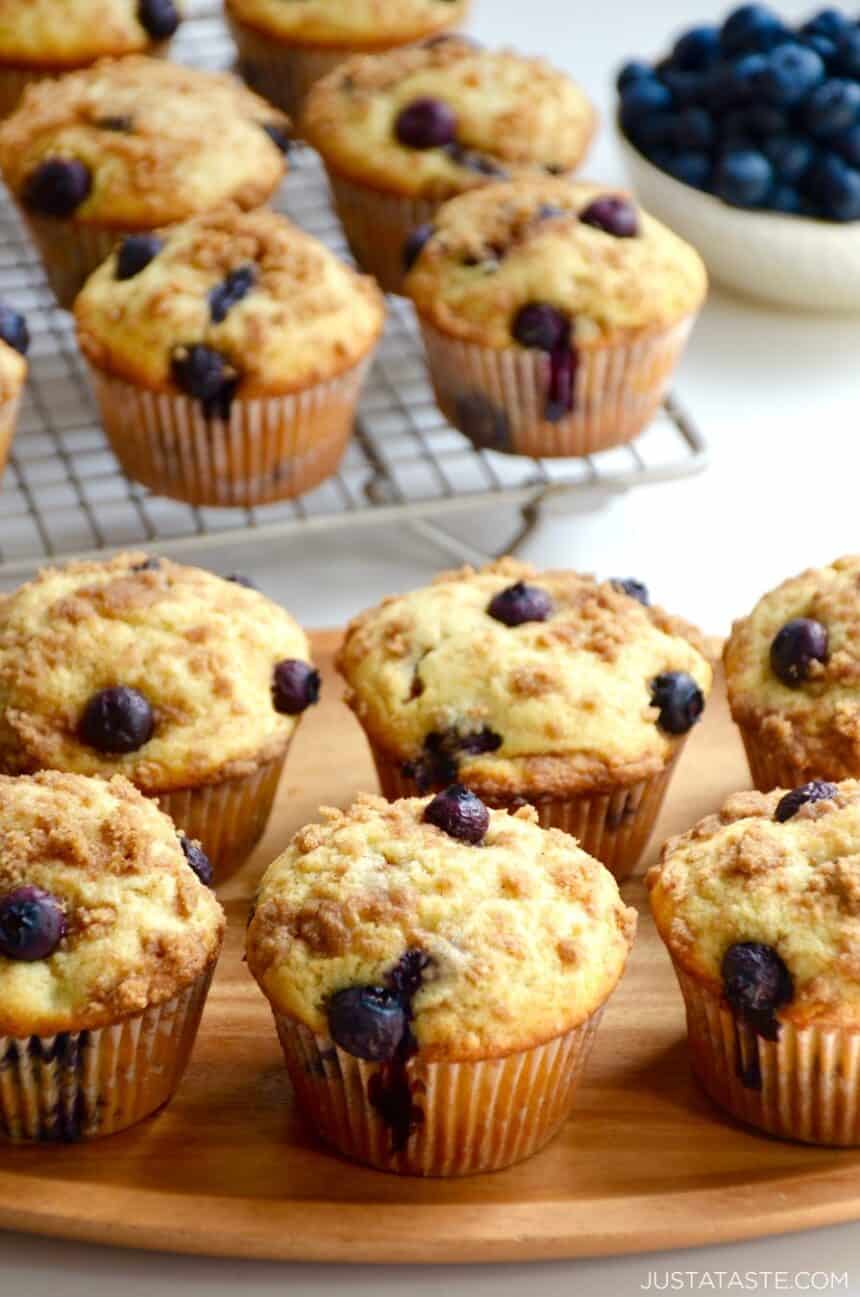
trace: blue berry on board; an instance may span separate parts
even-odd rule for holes
[[[449,105],[437,99],[426,97],[415,100],[402,109],[395,122],[395,133],[399,142],[410,148],[421,150],[445,146],[454,140],[457,127],[456,115]]]
[[[770,662],[772,671],[780,681],[791,687],[797,687],[807,680],[812,672],[813,664],[826,662],[828,652],[828,634],[826,628],[816,620],[808,618],[795,618],[787,622],[776,634],[770,647]]]
[[[89,196],[92,185],[92,177],[89,169],[82,161],[72,158],[48,158],[39,164],[30,174],[24,184],[21,196],[23,205],[35,214],[61,219],[71,216]]]
[[[0,957],[21,962],[33,962],[49,958],[59,945],[66,931],[66,923],[64,913],[57,900],[48,893],[35,886],[21,886],[0,898]]]
[[[136,689],[126,686],[115,686],[99,691],[90,698],[81,716],[78,728],[78,737],[82,743],[104,754],[123,755],[139,750],[151,739],[155,728],[154,714],[148,699]]]
[[[777,822],[785,822],[792,818],[803,805],[833,798],[838,794],[838,788],[834,783],[818,780],[814,780],[785,794],[777,804],[774,817]]]
[[[30,338],[28,327],[24,316],[15,310],[5,302],[0,302],[0,339],[22,355],[26,355],[29,348]]]
[[[298,715],[319,701],[321,689],[321,674],[307,662],[297,659],[285,659],[276,665],[273,676],[272,694],[273,704],[277,712],[288,715]]]
[[[651,702],[659,711],[657,723],[665,732],[674,735],[686,734],[702,716],[705,704],[704,695],[694,679],[688,673],[677,671],[661,673],[651,683]]]
[[[163,241],[154,234],[141,233],[127,236],[121,243],[117,253],[116,272],[117,280],[124,281],[134,277],[145,269],[163,248]]]
[[[519,581],[495,594],[486,609],[489,616],[509,627],[516,627],[526,623],[546,621],[553,613],[553,602],[548,593],[540,587],[528,585],[524,582]]]
[[[728,203],[742,207],[756,207],[761,205],[766,198],[774,179],[773,168],[765,155],[761,151],[750,149],[734,149],[726,152],[718,162],[715,171],[714,183],[716,193]]]
[[[434,826],[454,839],[476,846],[482,842],[489,826],[489,813],[487,808],[477,796],[461,784],[453,784],[435,796],[426,806],[423,816],[425,822]]]

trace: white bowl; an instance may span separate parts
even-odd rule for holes
[[[620,143],[633,188],[643,207],[699,250],[714,281],[745,295],[801,310],[860,312],[860,221],[840,224],[796,216],[738,209],[678,181],[650,163],[621,135]]]

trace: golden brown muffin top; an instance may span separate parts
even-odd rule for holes
[[[0,777],[0,904],[20,888],[35,888],[52,899],[62,912],[64,933],[51,954],[29,962],[0,955],[0,1034],[22,1037],[98,1028],[168,1000],[193,983],[216,958],[224,929],[224,915],[213,893],[198,880],[187,861],[172,821],[121,777],[105,780],[47,771],[32,777]]]
[[[543,59],[526,57],[510,50],[486,50],[454,37],[441,43],[350,59],[313,86],[304,109],[303,131],[333,169],[361,183],[386,192],[442,200],[502,178],[511,179],[573,170],[583,158],[595,127],[595,113],[581,89]],[[402,112],[422,100],[431,100],[455,115],[454,140],[440,147],[414,147],[400,140],[398,122]]]
[[[28,86],[16,110],[0,128],[0,167],[7,185],[24,205],[33,205],[29,195],[38,166],[56,158],[81,164],[89,177],[89,192],[72,213],[75,221],[127,229],[146,228],[178,221],[228,201],[252,209],[268,199],[285,173],[284,155],[265,127],[286,134],[290,125],[284,116],[229,75],[198,70],[138,55],[113,61],[106,60],[57,80],[45,80]]]
[[[266,35],[290,44],[352,49],[377,50],[422,39],[444,31],[462,22],[468,9],[468,0],[303,0],[299,3],[286,3],[282,0],[225,0],[228,13]]]
[[[139,0],[0,0],[0,62],[59,71],[87,64],[106,56],[114,57],[147,51],[159,43],[141,22]],[[182,13],[181,0],[174,0],[177,13]]]
[[[269,867],[260,885],[248,934],[248,966],[277,1011],[289,1015],[320,1035],[327,1032],[326,1007],[331,995],[350,986],[382,986],[407,952],[416,952],[425,966],[420,988],[412,1001],[414,1033],[423,1057],[463,1060],[499,1056],[533,1046],[579,1025],[604,1003],[622,975],[635,932],[636,914],[624,905],[612,875],[562,831],[540,829],[534,809],[490,812],[486,833],[478,846],[459,841],[423,819],[427,800],[413,799],[391,802],[364,795],[346,812],[323,810],[323,822],[301,828],[286,851]]]
[[[94,365],[146,386],[161,389],[171,384],[171,366],[178,349],[203,343],[226,358],[237,376],[239,397],[287,392],[327,379],[357,363],[374,345],[382,329],[385,312],[384,299],[374,280],[357,274],[316,239],[284,217],[264,208],[248,213],[224,208],[160,233],[161,248],[140,273],[124,279],[119,277],[120,247],[88,281],[74,305],[81,348]],[[231,296],[229,285],[244,276],[242,288]]]

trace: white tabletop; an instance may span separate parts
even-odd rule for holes
[[[547,518],[524,552],[532,560],[645,579],[661,602],[719,633],[771,583],[808,565],[858,549],[856,455],[860,321],[783,314],[714,293],[696,333],[676,385],[710,440],[714,459],[708,473],[693,480],[633,491],[595,514]],[[292,1285],[301,1293],[356,1297],[447,1292],[477,1297],[487,1294],[624,1294],[651,1291],[847,1292],[860,1297],[860,1224],[789,1237],[685,1252],[546,1265],[436,1269],[287,1266],[149,1255],[0,1235],[0,1293],[40,1297],[114,1297],[118,1289],[129,1297],[236,1293],[260,1297]],[[431,543],[406,529],[379,528],[292,541],[276,553],[209,554],[206,562],[218,571],[245,570],[308,625],[334,625],[384,594],[423,582],[446,561]],[[658,50],[669,31],[715,12],[710,4],[652,0],[646,5],[613,0],[574,4],[566,0],[479,0],[473,27],[482,40],[547,54],[578,78],[610,117],[612,68],[626,55]],[[457,533],[483,552],[500,548],[515,527],[514,515],[504,510],[455,521]],[[600,138],[588,171],[595,177],[620,178],[618,157],[608,127]],[[801,17],[812,6],[802,0],[783,0],[782,11]]]

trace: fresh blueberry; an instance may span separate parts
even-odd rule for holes
[[[832,148],[852,167],[860,168],[860,122],[829,141]]]
[[[701,717],[705,704],[704,695],[694,679],[687,672],[674,671],[659,674],[651,683],[651,704],[659,709],[658,726],[669,734],[678,735],[686,734]]]
[[[709,154],[690,151],[685,151],[674,155],[667,163],[665,170],[680,182],[695,188],[704,190],[708,188],[712,172],[712,163]]]
[[[203,344],[193,344],[175,349],[171,363],[171,373],[174,381],[181,391],[201,403],[206,418],[228,419],[231,405],[239,379],[226,357],[221,353]]]
[[[455,783],[435,796],[426,807],[423,816],[424,821],[438,828],[452,838],[474,845],[480,844],[489,828],[489,813],[486,806],[477,796],[462,785]]]
[[[761,151],[750,149],[729,149],[723,155],[715,168],[714,189],[718,196],[728,203],[741,207],[756,207],[763,203],[773,183],[774,178],[772,165]]]
[[[778,1010],[793,999],[794,991],[792,978],[782,958],[774,948],[761,942],[741,942],[730,946],[723,957],[721,971],[726,1000],[735,1013],[765,1039],[776,1040],[779,1035],[779,1024],[775,1016]]]
[[[297,715],[319,701],[321,688],[321,674],[307,662],[297,659],[285,659],[276,665],[273,677],[272,694],[273,704],[277,712],[288,715]]]
[[[408,1026],[407,1011],[400,997],[386,986],[347,987],[332,995],[326,1005],[329,1031],[335,1043],[352,1056],[370,1062],[384,1062],[392,1059],[400,1046]]]
[[[785,794],[777,804],[774,817],[777,822],[783,823],[792,818],[803,805],[823,800],[830,800],[837,795],[838,790],[835,784],[819,780],[814,780]]]
[[[705,109],[698,107],[691,107],[679,112],[675,126],[673,142],[678,151],[707,153],[713,145],[715,134],[713,118]]]
[[[0,301],[0,339],[22,355],[26,355],[29,348],[30,338],[28,327],[23,315],[4,302]]]
[[[622,94],[622,115],[634,118],[673,108],[673,97],[670,90],[652,73],[650,76],[637,78],[628,84]]]
[[[66,923],[63,911],[56,899],[36,886],[21,886],[0,899],[0,957],[23,962],[32,962],[49,958],[53,954],[66,932]]]
[[[826,217],[834,221],[849,222],[860,219],[860,170],[849,166],[838,154],[826,153],[817,160],[808,175],[806,187]]]
[[[116,280],[123,281],[132,278],[144,270],[163,248],[163,240],[153,234],[141,233],[127,236],[120,245],[117,253],[116,272]]]
[[[433,962],[430,956],[424,951],[418,948],[407,948],[385,980],[386,988],[395,993],[405,1004],[411,1017],[411,1002],[422,986],[425,974]]]
[[[225,576],[224,580],[250,590],[257,590],[258,588],[256,584],[251,578],[244,574],[238,573],[232,573]]]
[[[814,134],[822,137],[835,136],[847,130],[860,119],[860,84],[846,79],[831,78],[814,89],[803,106],[803,119],[808,129]]]
[[[820,11],[804,23],[800,29],[801,34],[806,35],[822,36],[836,42],[850,26],[850,20],[845,14],[834,8],[827,8]]]
[[[802,43],[814,51],[821,59],[827,69],[832,70],[835,62],[837,45],[835,41],[825,36],[816,34],[802,35]]]
[[[99,691],[91,697],[83,711],[78,727],[79,741],[105,754],[126,754],[139,750],[151,739],[155,726],[153,711],[148,699],[137,690],[126,686],[116,686]]]
[[[697,71],[709,66],[720,57],[720,32],[717,27],[710,25],[701,25],[690,29],[680,36],[673,47],[671,59],[681,69],[687,71]]]
[[[506,178],[509,174],[499,162],[486,154],[476,150],[466,149],[455,140],[445,146],[445,152],[452,161],[466,169],[482,175],[491,176],[498,178]]]
[[[705,75],[702,91],[703,102],[713,113],[722,114],[734,107],[749,101],[752,94],[751,80],[764,66],[763,55],[750,55],[748,60],[756,60],[750,77],[743,75],[743,69],[734,64],[722,62],[714,65]]]
[[[837,42],[833,63],[834,70],[842,76],[855,80],[860,79],[860,27],[851,27],[846,29]]]
[[[278,123],[268,122],[262,122],[261,127],[282,154],[286,156],[291,150],[293,141],[286,127]]]
[[[608,234],[618,238],[628,238],[637,236],[639,232],[639,221],[637,209],[629,199],[619,195],[603,195],[591,201],[580,214],[580,222],[601,230]]]
[[[769,210],[787,215],[800,215],[806,211],[806,203],[800,192],[790,184],[778,184],[772,189],[768,199],[767,206]]]
[[[782,40],[786,31],[784,24],[776,13],[762,5],[746,4],[732,11],[725,20],[720,31],[720,45],[723,53],[731,56],[752,51],[768,51]]]
[[[214,877],[211,862],[199,842],[188,838],[184,832],[180,832],[179,837],[180,845],[185,856],[187,862],[202,884],[208,887],[212,886]]]
[[[551,352],[549,358],[549,379],[544,414],[545,419],[550,422],[559,422],[574,409],[576,392],[577,354],[570,345],[561,345]]]
[[[497,593],[488,604],[487,611],[489,616],[509,627],[516,627],[525,623],[546,621],[553,613],[553,603],[551,598],[543,588],[528,585],[521,580]]]
[[[402,254],[403,269],[407,271],[412,268],[426,245],[433,236],[435,232],[434,226],[428,222],[414,228],[407,237],[404,243]]]
[[[36,214],[56,218],[69,217],[85,201],[91,192],[92,178],[89,168],[80,160],[72,158],[49,158],[39,164],[28,176],[23,187],[21,197],[24,206]]]
[[[815,157],[815,149],[808,140],[798,135],[778,134],[763,143],[762,149],[772,165],[780,180],[790,185],[798,183],[809,169]]]
[[[455,403],[455,424],[478,447],[493,450],[504,450],[510,445],[511,435],[509,422],[505,411],[495,405],[480,392],[457,395]]]
[[[180,20],[174,0],[139,0],[137,10],[139,22],[153,40],[165,40],[172,36],[178,28]]]
[[[828,634],[826,628],[817,620],[806,618],[797,618],[789,621],[778,631],[772,642],[770,650],[770,663],[774,674],[786,685],[794,687],[808,680],[813,662],[826,662],[828,650]]]
[[[414,101],[403,108],[396,119],[395,132],[400,143],[411,148],[421,150],[439,147],[449,144],[455,137],[458,120],[453,110],[443,101],[425,96]]]
[[[825,65],[815,51],[795,42],[790,42],[775,47],[767,56],[766,65],[756,83],[757,92],[769,103],[778,106],[792,106],[802,101],[825,78]]]
[[[511,333],[514,339],[524,347],[551,352],[568,341],[570,334],[570,320],[565,314],[549,304],[532,301],[519,309],[511,326]]]
[[[228,272],[223,281],[211,289],[208,297],[211,319],[214,324],[220,324],[225,320],[230,310],[248,294],[256,281],[256,268],[252,265],[244,265]]]
[[[637,80],[653,78],[654,74],[652,66],[642,61],[632,60],[624,64],[620,69],[616,78],[616,87],[620,95],[624,92]]]
[[[646,607],[650,606],[650,596],[648,588],[645,584],[633,578],[613,578],[611,584],[616,590],[627,595]]]
[[[405,776],[415,780],[421,793],[436,787],[449,785],[457,780],[460,755],[479,755],[497,750],[502,746],[503,738],[486,726],[480,730],[462,734],[453,728],[441,733],[434,731],[425,736],[422,755],[414,760],[403,763],[402,770]]]

